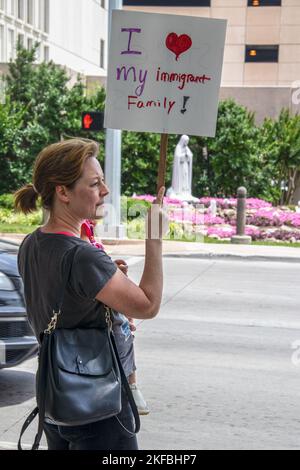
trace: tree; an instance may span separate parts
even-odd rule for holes
[[[19,107],[18,109],[8,100],[4,103],[0,103],[0,176],[1,174],[0,183],[0,195],[15,190],[14,179],[18,177],[18,170],[14,165],[14,157],[21,142],[21,129],[25,110]]]
[[[288,109],[283,109],[278,119],[274,121],[271,119],[266,119],[262,127],[262,137],[265,161],[272,165],[274,177],[278,191],[282,191],[280,203],[285,204],[291,204],[296,188],[296,182],[300,176],[300,115],[292,115]]]
[[[239,186],[246,186],[251,195],[256,196],[262,191],[262,179],[259,153],[257,141],[259,131],[255,124],[254,118],[254,114],[249,112],[246,108],[237,104],[232,100],[220,102],[218,116],[216,138],[201,139],[201,144],[206,143],[207,147],[209,164],[208,173],[209,180],[208,185],[211,195],[216,196],[234,196]]]

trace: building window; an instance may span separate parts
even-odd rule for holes
[[[24,0],[18,0],[17,5],[17,13],[18,19],[24,20]]]
[[[0,25],[0,62],[4,62],[4,26],[2,25]]]
[[[32,25],[33,23],[33,19],[34,13],[33,8],[34,10],[33,1],[34,0],[27,0],[27,23]]]
[[[7,44],[7,53],[8,61],[14,58],[14,31],[10,29],[8,29]]]
[[[14,5],[14,0],[7,0],[7,13],[12,16],[14,16],[15,12]]]
[[[101,6],[104,10],[105,8],[105,0],[101,0]]]
[[[104,69],[105,67],[105,41],[101,39],[100,42],[100,67]]]
[[[279,58],[279,45],[246,45],[246,53],[245,62],[258,62],[277,63]]]
[[[32,38],[28,38],[27,41],[27,49],[30,50],[33,48],[33,40]]]
[[[44,60],[45,62],[49,62],[49,46],[44,46]]]
[[[44,15],[44,1],[42,0],[38,0],[38,29],[41,30],[43,29]]]
[[[49,23],[50,17],[49,19],[50,11],[50,4],[49,0],[44,0],[44,32],[49,33]]]
[[[24,46],[24,34],[19,33],[18,36],[18,43],[23,46]]]
[[[255,7],[274,6],[281,6],[282,4],[282,0],[248,0],[248,6]]]
[[[126,6],[167,6],[171,7],[175,6],[198,7],[210,7],[211,5],[211,0],[123,0],[123,5]]]
[[[5,11],[6,4],[5,0],[0,0],[0,9],[4,11]]]

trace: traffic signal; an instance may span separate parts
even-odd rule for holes
[[[91,131],[101,131],[105,128],[103,128],[104,120],[104,113],[102,112],[86,112],[82,113],[82,130]]]

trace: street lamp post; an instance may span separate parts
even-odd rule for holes
[[[105,174],[106,182],[110,190],[110,193],[106,200],[108,204],[108,210],[104,220],[104,233],[101,233],[101,236],[107,238],[116,238],[121,239],[126,237],[126,229],[124,225],[121,225],[121,136],[121,130],[106,129],[105,161]],[[115,9],[122,9],[123,5],[123,0],[109,0],[108,23],[108,44],[110,43],[112,12]]]

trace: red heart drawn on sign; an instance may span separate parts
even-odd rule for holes
[[[166,40],[166,44],[167,48],[173,52],[176,56],[176,61],[178,61],[179,56],[183,53],[190,49],[192,45],[192,40],[189,35],[183,34],[179,36],[175,33],[171,33],[167,36]]]

